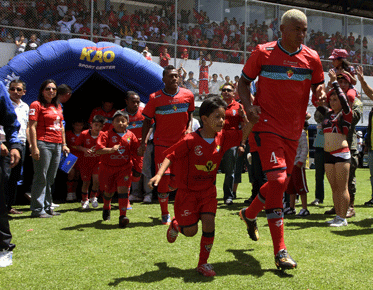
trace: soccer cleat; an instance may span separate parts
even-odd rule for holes
[[[311,201],[311,205],[315,205],[315,206],[323,203],[323,202],[316,198],[312,203]]]
[[[127,228],[125,227],[129,224],[129,220],[128,217],[122,215],[122,216],[119,217],[119,227],[122,228]]]
[[[50,207],[52,210],[60,206],[59,204],[56,204],[52,202],[52,205],[51,203]]]
[[[174,229],[173,224],[174,219],[175,221],[175,217],[174,217],[171,222],[167,231],[167,239],[169,243],[174,243],[176,240],[178,236],[178,231]]]
[[[298,217],[302,217],[310,215],[310,211],[309,213],[308,209],[301,209],[300,212],[295,216]]]
[[[275,257],[275,262],[277,269],[285,270],[286,269],[292,269],[297,267],[297,264],[291,257],[288,253],[286,249],[283,249],[278,252]]]
[[[373,197],[372,199],[364,203],[365,206],[373,206]]]
[[[98,206],[98,202],[97,197],[92,197],[94,198],[90,198],[90,202],[91,202],[93,208],[97,208]]]
[[[226,205],[232,205],[233,204],[233,200],[230,198],[228,198],[225,202]]]
[[[330,226],[333,227],[337,227],[346,226],[348,225],[347,220],[338,216],[336,216],[336,217],[332,223],[330,223]]]
[[[111,210],[107,209],[103,209],[103,214],[102,216],[104,221],[106,221],[110,220],[110,218]]]
[[[246,209],[242,209],[239,213],[240,218],[245,222],[247,226],[247,230],[248,234],[252,240],[257,241],[259,240],[259,235],[256,219],[252,220],[249,220],[245,215],[245,213]]]
[[[206,263],[201,265],[196,268],[197,272],[201,274],[206,277],[211,277],[216,275],[216,273],[213,269],[213,266],[210,264]]]
[[[166,215],[162,215],[162,224],[166,225],[170,225],[171,223],[171,221],[170,214],[164,214]]]
[[[0,267],[6,267],[12,265],[12,256],[13,252],[11,251],[6,250],[2,250],[1,252],[0,250]]]
[[[81,203],[82,209],[89,209],[89,200],[82,200]]]
[[[73,201],[77,199],[76,194],[75,192],[70,192],[68,193],[67,194],[66,201]]]
[[[152,203],[152,193],[148,194],[147,193],[144,197],[143,202],[148,204]]]

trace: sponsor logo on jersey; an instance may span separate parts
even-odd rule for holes
[[[119,140],[118,139],[117,136],[113,136],[112,138],[112,142],[115,143]]]
[[[290,68],[287,72],[288,79],[289,78],[291,78],[294,74],[294,73]]]
[[[202,150],[201,152],[202,146],[201,145],[197,145],[194,150],[195,154],[198,156],[202,156],[203,154]]]
[[[215,164],[211,161],[209,161],[205,164],[207,165],[195,165],[196,169],[199,170],[209,173],[214,170],[216,169],[217,165],[218,164]]]
[[[271,51],[269,50],[274,50],[274,47],[267,47],[266,50]]]
[[[184,210],[184,213],[180,215],[183,216],[188,216],[192,214],[189,210]]]
[[[108,47],[104,47],[100,48],[94,47],[87,47],[83,48],[81,53],[80,60],[85,60],[92,63],[96,62],[103,63],[109,63],[113,62],[115,58],[115,54],[113,51],[109,50],[103,52],[104,49],[106,49],[114,47],[115,46],[110,46]]]
[[[221,146],[219,144],[216,148],[216,151],[219,152],[221,148]]]
[[[119,147],[118,152],[119,154],[123,154],[125,152],[125,148],[126,147],[123,146]]]

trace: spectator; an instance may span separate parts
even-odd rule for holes
[[[142,55],[143,53],[143,55],[147,60],[152,61],[152,60],[151,56],[148,55],[148,51],[147,50],[143,50]]]
[[[225,83],[225,81],[222,74],[220,74],[222,81],[218,80],[218,76],[215,72],[212,76],[209,76],[209,82],[208,87],[209,85],[209,91],[211,96],[216,96],[220,95],[220,90],[221,86]]]
[[[67,40],[71,37],[72,29],[73,24],[76,22],[76,19],[74,15],[70,21],[69,18],[69,17],[66,13],[61,20],[57,22],[58,26],[61,33],[61,39],[63,40]]]
[[[56,8],[58,13],[58,15],[61,19],[64,18],[65,14],[66,16],[69,8],[65,2],[65,0],[60,0],[59,3]]]
[[[30,37],[29,41],[27,43],[25,50],[26,51],[32,50],[36,50],[39,45],[40,47],[40,40],[38,39],[37,38],[36,34],[32,34]]]
[[[24,52],[27,44],[27,41],[23,35],[21,35],[20,37],[19,35],[19,40],[16,39],[15,42],[16,46],[16,50],[15,55],[22,54],[20,53]]]
[[[185,38],[185,34],[181,34],[180,39],[177,40],[178,47],[177,51],[178,49],[178,57],[180,57],[186,47],[184,46],[188,46],[190,45],[189,41]]]
[[[194,73],[193,71],[189,71],[188,75],[188,79],[185,82],[185,87],[195,94],[196,94],[196,90],[198,87],[198,82],[194,77]]]
[[[346,59],[348,55],[347,51],[344,49],[334,49],[331,56],[328,58],[332,60],[332,63],[335,71],[337,75],[340,74],[344,73],[348,75],[351,80],[351,85],[356,85],[357,79],[356,81],[355,75],[355,71],[354,67],[350,65],[350,64]],[[329,81],[328,86],[328,88],[331,88],[331,84]]]
[[[52,200],[51,187],[54,182],[61,156],[61,151],[66,155],[70,151],[66,144],[65,131],[62,122],[63,118],[62,109],[56,96],[57,88],[55,81],[51,80],[46,80],[41,85],[39,91],[38,100],[33,102],[30,106],[29,119],[29,131],[30,137],[31,155],[33,159],[34,167],[34,175],[31,193],[31,205],[32,217],[48,218],[61,214],[51,209]]]
[[[169,60],[171,59],[169,54],[168,53],[167,48],[164,48],[162,52],[161,52],[159,56],[160,62],[160,66],[164,68],[165,67],[169,65]]]
[[[205,98],[209,93],[209,88],[208,84],[209,76],[209,67],[211,67],[213,63],[211,59],[209,65],[206,65],[206,61],[203,57],[203,53],[201,52],[200,51],[199,68],[199,99],[201,100]]]
[[[186,61],[186,59],[187,61],[189,57],[188,50],[189,49],[184,49],[183,53],[181,54],[181,58]]]
[[[40,32],[40,42],[43,43],[47,41],[50,36],[50,32],[47,31],[50,31],[52,27],[50,22],[49,22],[47,18],[43,18],[42,23],[39,24],[39,29],[44,30]]]

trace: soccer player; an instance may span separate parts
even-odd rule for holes
[[[80,167],[79,165],[82,159],[83,155],[80,151],[76,149],[76,142],[83,129],[84,123],[82,120],[74,120],[72,123],[72,130],[66,131],[66,141],[67,145],[70,149],[70,152],[78,158],[77,162],[74,166],[70,171],[67,177],[67,194],[66,201],[74,201],[77,199],[76,194],[76,189],[78,184],[80,173],[79,171]]]
[[[150,95],[149,100],[143,111],[145,119],[143,124],[141,146],[139,152],[140,156],[144,154],[146,147],[146,138],[152,123],[152,119],[155,119],[156,126],[154,133],[154,155],[156,171],[158,171],[165,157],[164,151],[176,143],[186,134],[191,132],[192,113],[194,110],[194,96],[192,92],[178,86],[178,71],[174,66],[170,65],[165,68],[163,72],[163,81],[166,87]],[[172,165],[167,171],[158,185],[157,189],[158,193],[158,198],[161,208],[163,224],[169,225],[171,221],[170,215],[168,209],[168,200],[169,192],[176,189],[173,174]]]
[[[252,124],[246,125],[243,131],[239,130],[223,130],[227,105],[221,98],[217,97],[207,99],[203,102],[200,108],[199,113],[202,123],[202,127],[195,132],[187,135],[181,140],[165,152],[166,156],[159,171],[149,182],[149,186],[157,186],[166,170],[173,163],[177,173],[177,179],[178,191],[176,195],[174,206],[175,212],[175,216],[172,221],[167,232],[167,240],[171,243],[175,242],[179,232],[187,236],[194,236],[198,230],[198,221],[201,220],[202,224],[202,236],[200,244],[200,253],[197,271],[205,276],[215,276],[216,274],[211,265],[207,263],[208,258],[214,241],[215,221],[215,216],[217,208],[217,196],[215,183],[217,171],[222,157],[227,150],[234,146],[244,146],[245,142],[252,127]]]
[[[99,115],[94,116],[91,124],[90,125],[91,128],[82,132],[75,143],[76,149],[83,153],[81,157],[80,165],[80,169],[82,182],[82,197],[81,204],[83,209],[89,209],[89,202],[91,202],[93,208],[98,208],[98,203],[97,199],[99,186],[99,179],[98,174],[99,170],[100,156],[96,154],[95,149],[99,135],[105,123],[105,117]],[[89,188],[92,178],[92,186],[89,198],[88,200]]]
[[[143,122],[145,118],[142,113],[143,111],[143,107],[140,107],[140,97],[136,92],[132,91],[128,91],[126,98],[126,108],[122,110],[128,114],[129,118],[129,124],[127,129],[133,132],[140,142],[142,138],[142,132]],[[142,174],[138,182],[132,182],[131,187],[131,193],[129,197],[129,201],[143,201],[146,203],[152,203],[152,192],[147,183],[148,183],[149,179]],[[143,158],[144,157],[140,157],[141,162],[140,166],[142,169]],[[145,193],[144,198],[142,190],[144,189]]]
[[[102,101],[102,106],[100,107],[98,107],[92,110],[89,120],[89,123],[92,123],[93,117],[96,115],[100,115],[105,117],[106,119],[105,125],[104,126],[103,131],[106,131],[112,128],[111,126],[112,118],[116,110],[113,106],[114,106],[114,103],[111,99],[110,101],[106,95],[105,100],[106,101]]]
[[[139,158],[137,154],[139,146],[139,142],[134,134],[127,129],[129,119],[128,114],[118,109],[113,116],[113,129],[101,133],[97,141],[96,149],[96,153],[101,155],[99,170],[99,179],[100,189],[104,192],[103,221],[110,220],[111,210],[111,198],[117,190],[120,214],[119,221],[119,227],[124,228],[128,225],[129,220],[126,216],[128,197],[128,190],[131,184],[132,172],[135,179],[140,177]]]
[[[287,269],[295,268],[297,264],[290,256],[287,251],[284,240],[282,195],[286,188],[292,171],[298,143],[304,124],[310,91],[320,100],[326,99],[324,88],[324,76],[321,62],[317,52],[303,45],[307,30],[307,19],[304,13],[296,9],[291,9],[284,13],[281,20],[280,29],[282,33],[282,39],[257,46],[251,54],[244,67],[238,86],[238,92],[250,122],[257,122],[253,127],[254,142],[250,143],[250,147],[258,151],[263,170],[266,174],[268,181],[260,188],[260,192],[249,207],[241,210],[240,215],[247,225],[249,236],[255,241],[259,240],[259,236],[256,220],[258,213],[265,208],[274,248],[276,268]],[[258,89],[253,105],[250,96],[250,84],[258,76]]]

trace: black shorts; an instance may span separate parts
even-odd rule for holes
[[[329,152],[324,151],[324,163],[327,164],[345,163],[351,163],[351,157],[350,157],[346,159],[341,157],[335,156]]]

